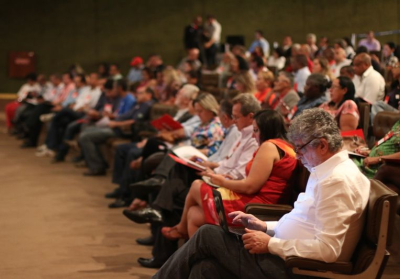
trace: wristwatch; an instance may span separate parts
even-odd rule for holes
[[[382,161],[382,159],[380,155],[378,161],[380,164]]]

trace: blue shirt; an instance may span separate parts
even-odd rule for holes
[[[129,111],[136,103],[136,100],[134,96],[130,93],[128,93],[125,97],[121,98],[119,105],[118,112],[118,116],[122,115]]]
[[[61,103],[62,107],[66,107],[74,103],[76,103],[75,102],[77,98],[80,94],[82,91],[83,87],[79,89],[77,89],[75,88],[69,92],[67,98]]]
[[[259,39],[261,40],[255,40],[251,45],[248,51],[251,53],[254,52],[254,51],[257,46],[262,48],[265,56],[267,56],[269,55],[270,47],[268,41],[264,38]]]
[[[154,104],[154,99],[143,103],[139,103],[134,106],[127,112],[123,114],[118,116],[116,119],[118,121],[131,120],[140,121],[144,121],[149,119],[150,114],[150,110],[153,104]]]
[[[138,82],[142,80],[142,73],[143,67],[142,67],[138,69],[134,67],[132,67],[129,72],[127,76],[127,80],[132,83]]]

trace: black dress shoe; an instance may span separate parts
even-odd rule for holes
[[[125,209],[122,213],[130,220],[140,224],[147,223],[162,223],[163,221],[162,213],[159,211],[150,207],[148,207],[143,209],[134,211],[129,210]]]
[[[131,188],[142,187],[160,187],[165,183],[166,179],[163,179],[165,178],[155,176],[155,177],[150,178],[146,180],[135,183],[130,185]]]
[[[113,199],[117,199],[121,197],[121,192],[119,188],[114,189],[112,192],[110,192],[105,194],[105,198]]]
[[[114,202],[109,204],[108,207],[111,208],[117,208],[126,207],[130,205],[130,201],[129,201],[122,199],[116,199]]]
[[[148,237],[140,238],[136,239],[136,241],[139,245],[150,246],[154,245],[155,241],[155,239],[153,235],[152,235]]]
[[[51,160],[51,164],[56,164],[62,162],[66,161],[65,160],[60,158],[55,157]]]
[[[159,268],[165,263],[160,261],[159,261],[154,258],[147,259],[145,258],[139,258],[138,261],[139,264],[144,267],[149,268]]]
[[[34,148],[37,146],[27,141],[25,141],[20,147],[24,149],[27,148]]]
[[[99,170],[93,171],[95,170],[90,170],[82,174],[85,176],[102,176],[106,175],[106,171],[104,170]]]

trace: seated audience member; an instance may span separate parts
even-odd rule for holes
[[[54,162],[61,162],[65,160],[65,157],[68,153],[70,145],[69,144],[80,131],[97,124],[104,118],[115,118],[115,116],[118,116],[118,112],[121,99],[118,92],[115,87],[115,81],[108,79],[103,87],[104,93],[101,94],[97,102],[93,108],[88,110],[83,118],[74,121],[68,124],[65,131],[62,141],[54,158]],[[73,159],[74,164],[79,162],[83,160],[83,156],[81,155]],[[101,82],[99,79],[99,83]]]
[[[327,37],[325,36],[321,36],[323,37],[320,37],[318,45],[318,50],[314,55],[314,57],[321,57],[323,56],[323,52],[329,47],[329,41]]]
[[[329,65],[332,66],[335,62],[334,56],[335,58],[334,48],[330,47],[327,47],[323,52],[322,58],[323,57],[328,60]]]
[[[299,54],[295,56],[294,55],[292,63],[292,67],[295,73],[294,75],[295,87],[296,90],[300,96],[302,96],[305,90],[305,86],[307,78],[311,74],[309,69],[307,66],[307,58],[305,55]]]
[[[318,57],[313,60],[313,69],[312,73],[317,74],[322,74],[328,81],[332,81],[335,77],[333,74],[329,64],[328,60],[323,57]]]
[[[171,67],[167,67],[162,73],[162,87],[157,88],[156,86],[155,91],[156,97],[158,101],[164,104],[168,104],[173,105],[174,103],[175,96],[181,86],[181,82],[178,74],[176,70]]]
[[[238,74],[241,72],[249,71],[249,66],[246,60],[240,56],[236,55],[234,56],[233,56],[230,62],[230,71],[232,76],[227,80],[227,82],[226,87],[229,89],[235,89],[234,84],[235,84],[234,75]]]
[[[343,37],[343,39],[344,43],[345,43],[343,48],[345,49],[346,53],[346,58],[352,60],[356,54],[353,46],[351,42],[350,38],[346,37]]]
[[[199,59],[199,56],[200,52],[198,48],[192,48],[187,50],[187,56],[182,59],[178,65],[177,69],[183,73],[186,72],[185,65],[185,63],[189,62],[193,64],[193,69],[191,70],[198,71],[200,70],[202,65]]]
[[[109,64],[105,62],[103,62],[98,65],[98,67],[97,72],[99,76],[99,83],[100,85],[104,85],[109,77]]]
[[[288,63],[288,61],[291,56],[292,39],[290,36],[285,36],[282,42],[282,48],[284,52],[284,55]]]
[[[186,73],[185,74],[186,84],[188,84],[193,85],[197,87],[201,87],[200,84],[200,80],[199,82],[200,76],[199,78],[200,74],[196,71],[192,70]]]
[[[27,138],[21,147],[26,148],[36,147],[42,126],[42,122],[39,118],[43,115],[51,112],[51,111],[55,112],[59,111],[68,104],[69,100],[73,100],[75,98],[68,98],[69,96],[73,96],[75,91],[75,85],[73,82],[72,77],[70,73],[64,73],[62,77],[63,83],[63,88],[58,93],[58,95],[53,98],[51,102],[46,101],[36,105],[34,109],[30,112],[28,117],[24,120],[24,124],[23,124],[26,128],[27,134]]]
[[[260,147],[255,153],[252,160],[249,161],[246,167],[246,178],[239,180],[235,180],[228,178],[222,174],[216,174],[208,173],[204,175],[211,177],[211,182],[219,186],[218,191],[220,191],[223,198],[224,209],[227,214],[238,210],[243,211],[246,203],[256,203],[275,204],[279,203],[286,204],[290,203],[291,193],[292,189],[288,186],[288,181],[292,172],[295,168],[297,163],[296,157],[291,145],[287,142],[285,124],[282,116],[275,111],[271,110],[264,110],[256,113],[254,117],[253,126],[254,135]],[[198,229],[198,228],[206,223],[214,225],[217,221],[213,219],[215,207],[208,205],[213,203],[213,198],[212,187],[208,185],[202,180],[197,180],[193,182],[185,201],[185,205],[180,223],[173,227],[164,227],[162,230],[163,235],[170,239],[175,239],[191,237]],[[228,222],[231,223],[230,218]]]
[[[293,90],[294,82],[293,76],[289,73],[284,71],[280,71],[277,78],[275,81],[273,90],[276,96],[273,100],[271,106],[275,108],[278,112],[282,114],[282,106],[284,111],[291,111],[297,104],[300,99],[296,91]]]
[[[299,115],[303,111],[308,109],[317,107],[327,101],[325,93],[330,84],[325,77],[320,74],[312,74],[307,78],[304,95],[300,100],[296,106],[290,111],[288,116],[289,120]]]
[[[277,221],[264,222],[252,215],[237,211],[229,215],[233,222],[246,227],[246,233],[240,238],[233,234],[227,234],[217,226],[202,226],[195,235],[168,260],[153,278],[214,278],[217,274],[222,278],[240,278],[244,273],[246,278],[297,278],[285,265],[284,259],[293,256],[302,257],[325,262],[350,261],[363,229],[365,217],[364,211],[368,201],[370,190],[370,182],[357,168],[348,156],[347,151],[342,151],[342,139],[335,120],[327,113],[319,109],[313,109],[304,112],[290,125],[288,137],[295,144],[298,157],[311,172],[305,193],[301,193],[294,205],[294,209]],[[207,270],[207,273],[200,276],[200,270]],[[239,258],[241,264],[231,264]]]
[[[137,93],[137,103],[127,112],[115,118],[115,120],[109,120],[104,122],[108,122],[106,127],[96,126],[85,129],[79,136],[79,143],[85,160],[88,166],[89,170],[83,174],[89,176],[105,175],[106,171],[107,165],[98,147],[99,144],[106,142],[110,138],[123,135],[120,128],[125,126],[131,126],[136,122],[144,121],[148,120],[151,107],[154,102],[153,98],[155,93],[148,87],[139,89]],[[117,90],[121,93],[126,91],[126,83],[121,80],[117,82]]]
[[[255,92],[254,96],[260,103],[263,108],[269,108],[274,109],[273,102],[276,96],[273,91],[272,89],[274,81],[274,76],[272,72],[270,71],[262,71],[264,72],[259,72],[257,76],[256,86],[257,92]]]
[[[334,50],[334,57],[335,63],[331,66],[331,70],[332,70],[335,77],[338,77],[340,74],[340,70],[343,66],[347,66],[351,64],[352,61],[346,58],[346,53],[344,49],[342,48],[338,48]]]
[[[394,80],[391,85],[389,91],[388,95],[386,96],[384,101],[379,101],[372,105],[371,110],[371,118],[372,122],[377,113],[381,111],[385,111],[398,112],[399,103],[400,99],[400,63],[398,62],[391,68],[391,72]]]
[[[41,91],[41,87],[37,82],[37,75],[34,73],[30,73],[32,74],[27,75],[26,79],[27,83],[23,84],[17,94],[17,100],[7,104],[5,108],[6,118],[6,124],[10,133],[13,126],[13,122],[15,115],[16,111],[18,107],[22,106],[20,110],[24,110],[32,100],[34,98],[38,96]]]
[[[368,157],[361,159],[355,158],[353,159],[358,166],[365,175],[370,178],[374,177],[378,169],[382,164],[384,159],[399,159],[400,145],[399,146],[400,138],[400,120],[394,124],[391,130],[387,133],[383,139],[379,142],[370,150],[365,150],[365,148],[356,148],[355,152]]]
[[[392,42],[388,42],[384,44],[382,54],[383,54],[382,57],[381,65],[383,69],[386,69],[390,64],[394,64],[398,62],[398,57],[395,56],[396,45]]]
[[[250,73],[253,78],[253,80],[257,80],[257,77],[258,73],[264,71],[268,71],[268,69],[269,68],[265,67],[265,64],[264,59],[258,56],[253,56],[250,61]]]
[[[84,75],[77,75],[74,79],[78,95],[74,103],[62,109],[61,111],[57,112],[51,121],[44,146],[37,152],[36,156],[43,156],[54,153],[48,151],[57,151],[63,143],[64,134],[67,127],[73,121],[83,118],[89,110],[94,108],[100,98],[101,92],[100,88],[98,86],[98,77],[97,73],[91,73],[89,79],[89,86],[86,86],[86,80]],[[52,162],[56,163],[57,162],[63,161],[64,158],[54,158]]]
[[[349,65],[350,66],[345,66],[340,69],[340,76],[346,76],[353,80],[355,75],[354,69],[353,66]]]
[[[269,67],[274,67],[278,70],[279,70],[283,69],[286,63],[286,58],[285,58],[283,49],[280,47],[278,47],[273,50],[272,55],[268,58],[267,65]]]
[[[355,90],[353,82],[348,77],[342,76],[337,77],[339,78],[334,79],[330,88],[331,100],[321,105],[320,107],[332,115],[336,121],[341,131],[347,131],[356,130],[360,118],[358,109],[356,103],[354,102]]]
[[[128,73],[127,78],[127,80],[130,85],[133,84],[140,82],[142,79],[142,71],[144,67],[143,60],[141,57],[137,56],[135,57],[133,57],[130,63],[131,68]]]
[[[232,54],[236,56],[236,55],[241,57],[245,59],[247,59],[246,54],[246,49],[244,46],[240,45],[234,45],[231,50]],[[258,48],[256,47],[255,51],[251,54],[254,56],[264,57],[264,55],[262,49],[263,48]],[[260,51],[257,51],[258,50]]]
[[[367,53],[362,53],[357,55],[354,59],[353,64],[354,71],[356,75],[353,80],[356,90],[356,97],[360,99],[373,105],[377,102],[383,100],[384,94],[385,82],[382,76],[379,72],[375,71],[371,65],[371,58]]]
[[[175,142],[179,142],[190,137],[191,134],[200,123],[198,116],[194,116],[195,114],[192,102],[196,97],[199,91],[197,87],[190,85],[185,85],[178,91],[175,104],[178,108],[178,110],[174,117],[174,119],[182,124],[182,129],[171,131],[160,131],[156,138],[152,138],[147,141],[129,143],[118,145],[115,150],[113,174],[112,183],[120,185],[114,191],[106,194],[106,198],[116,198],[116,201],[109,205],[110,208],[122,207],[130,204],[131,199],[130,192],[128,187],[130,183],[137,181],[138,171],[131,169],[131,163],[141,157],[143,153],[143,149],[146,149],[146,144],[151,144],[160,149],[153,152],[162,151],[168,148],[162,138],[170,139],[172,138]]]
[[[156,72],[163,71],[165,67],[161,56],[157,54],[152,54],[154,55],[149,56],[148,60],[146,63],[146,68],[149,68],[152,74],[151,75],[153,78],[156,74]]]
[[[379,62],[379,60],[374,59],[373,60],[371,55],[371,57],[371,64],[374,70],[382,74],[383,71]],[[356,55],[363,53],[370,55],[366,47],[364,46],[359,46],[356,50]],[[376,54],[375,57],[376,59]],[[354,65],[354,60],[353,63]]]
[[[227,82],[228,78],[231,76],[231,61],[235,58],[232,52],[225,52],[223,55],[219,65],[216,70],[216,74],[217,72],[220,76],[219,81],[219,87],[224,87],[225,89]]]
[[[256,30],[255,33],[255,39],[252,43],[248,50],[252,54],[257,46],[262,48],[265,57],[269,57],[270,47],[269,43],[263,36],[263,32],[260,30]]]
[[[110,65],[109,70],[109,78],[110,78],[115,81],[123,78],[122,74],[120,72],[120,68],[118,64],[114,63]]]
[[[141,88],[149,87],[154,88],[156,85],[156,81],[154,78],[153,72],[150,68],[146,67],[142,69],[142,79],[138,86],[137,86],[136,90],[138,90]]]
[[[314,58],[314,54],[317,52],[318,48],[316,44],[317,39],[315,34],[311,33],[308,33],[306,37],[306,42],[309,47],[310,47],[311,55],[310,59]]]
[[[312,72],[313,68],[313,64],[311,59],[312,55],[310,47],[308,44],[303,44],[300,49],[299,52],[299,54],[305,55],[307,59],[307,66],[310,72]]]
[[[137,262],[146,267],[160,267],[177,248],[177,242],[166,239],[161,233],[161,226],[175,226],[180,220],[185,200],[191,184],[194,180],[199,178],[197,172],[182,165],[178,164],[168,173],[167,178],[157,195],[155,201],[151,204],[151,208],[137,211],[124,211],[124,214],[130,219],[136,222],[151,222],[153,235],[155,236],[154,247],[152,253],[154,257],[150,259],[140,258]],[[260,110],[260,105],[253,95],[249,94],[241,94],[233,99],[232,117],[241,135],[238,142],[232,143],[232,130],[225,138],[220,148],[226,151],[229,146],[235,148],[230,148],[229,153],[225,154],[217,152],[217,157],[213,155],[208,161],[200,164],[206,167],[214,170],[215,173],[228,175],[234,179],[243,179],[245,176],[245,168],[247,164],[251,159],[258,146],[257,142],[253,136],[253,128],[252,124],[255,113]],[[162,223],[156,221],[162,215]]]
[[[369,31],[367,34],[367,37],[361,40],[360,41],[358,45],[358,46],[362,46],[366,47],[369,52],[374,51],[379,51],[381,50],[381,46],[379,41],[374,37],[374,33],[373,31]]]
[[[239,73],[234,76],[234,88],[240,92],[238,93],[252,93],[256,92],[256,88],[255,83],[253,79],[248,71],[244,71]]]

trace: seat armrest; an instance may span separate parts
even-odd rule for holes
[[[273,221],[278,220],[284,215],[288,213],[293,209],[292,206],[288,205],[265,204],[258,203],[249,203],[251,204],[246,204],[245,208],[245,212],[256,216],[261,220],[266,221]]]
[[[305,270],[320,271],[329,271],[337,273],[346,274],[352,274],[353,266],[352,262],[342,262],[326,263],[321,261],[308,259],[299,257],[288,257],[285,262],[286,267],[291,268],[289,269],[296,268]]]

